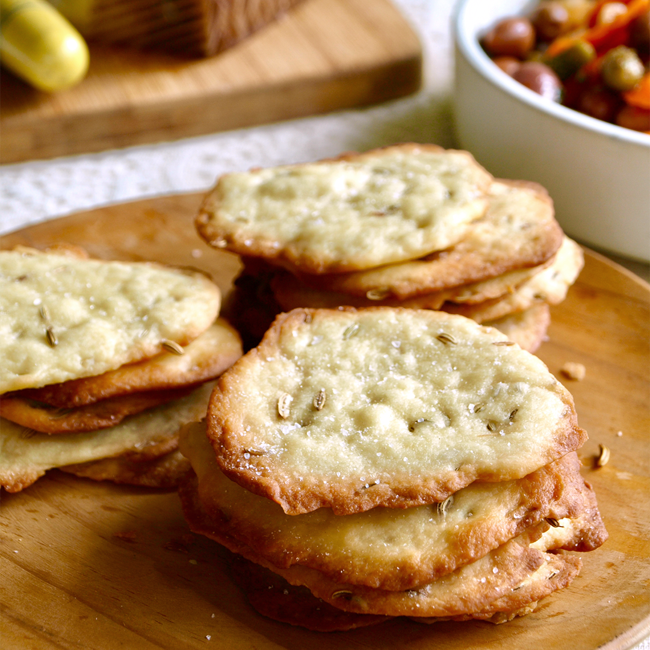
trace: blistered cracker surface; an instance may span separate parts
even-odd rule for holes
[[[563,233],[555,218],[552,202],[543,188],[536,184],[508,181],[496,181],[490,186],[490,205],[484,217],[472,223],[463,239],[451,248],[420,259],[352,273],[317,276],[305,274],[302,279],[315,288],[363,297],[370,292],[381,292],[392,298],[403,299],[426,293],[441,291],[498,276],[512,270],[540,265],[552,257],[561,245]]]
[[[220,304],[219,288],[201,274],[147,263],[110,262],[23,250],[19,251],[0,251],[0,359],[0,393],[65,381],[84,376],[96,375],[159,353],[164,339],[186,344],[206,329],[215,320]]]
[[[578,427],[572,397],[539,360],[512,344],[501,333],[441,312],[381,308],[361,310],[296,310],[278,317],[260,345],[243,357],[219,379],[208,410],[208,429],[221,468],[236,482],[281,504],[285,511],[294,515],[326,506],[343,515],[381,505],[404,507],[440,501],[475,480],[498,481],[520,478],[583,444],[587,434]]]
[[[49,469],[122,455],[129,452],[141,454],[151,447],[168,451],[164,443],[176,438],[179,430],[184,424],[199,420],[204,416],[212,385],[206,383],[188,396],[128,418],[116,426],[98,431],[52,436],[42,433],[36,433],[6,420],[0,418],[0,486],[11,492],[16,492],[30,485]]]
[[[486,194],[493,179],[467,152],[444,150],[436,146],[407,144],[356,154],[349,154],[333,160],[223,175],[205,199],[196,222],[199,232],[211,245],[240,254],[284,262],[310,273],[340,272],[368,268],[419,257],[455,244],[465,235],[468,225],[484,213],[487,206]]]
[[[183,429],[179,448],[189,459],[198,478],[198,488],[204,509],[218,520],[222,531],[252,548],[258,555],[277,566],[286,568],[297,563],[317,570],[334,580],[390,590],[411,589],[431,581],[481,557],[545,517],[575,516],[581,507],[584,484],[579,473],[579,461],[574,453],[522,479],[497,483],[473,484],[456,493],[441,511],[436,504],[403,509],[378,508],[348,516],[336,516],[327,508],[300,515],[286,515],[278,504],[248,491],[226,478],[219,469],[201,423]]]

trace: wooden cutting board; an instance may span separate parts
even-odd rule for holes
[[[0,646],[5,650],[64,648],[95,650],[122,648],[186,650],[192,648],[271,649],[466,650],[497,648],[504,650],[540,649],[619,650],[632,647],[650,631],[650,286],[595,253],[586,250],[586,267],[564,303],[552,309],[552,326],[539,354],[556,376],[565,361],[583,362],[588,373],[582,382],[563,380],[575,397],[581,425],[590,433],[590,439],[580,451],[585,478],[593,484],[611,538],[596,552],[583,554],[584,570],[569,588],[543,601],[535,614],[498,626],[483,622],[447,623],[425,626],[404,619],[347,633],[319,634],[266,620],[252,611],[230,578],[225,555],[214,542],[189,533],[175,493],[96,483],[53,471],[20,494],[3,494],[0,506]],[[44,223],[0,238],[0,248],[21,244],[41,247],[63,241],[85,246],[94,256],[157,261],[197,266],[211,273],[225,292],[239,266],[235,256],[209,249],[194,232],[193,219],[201,197],[191,194],[108,207]],[[599,443],[611,448],[611,461],[600,469],[593,467]]]
[[[30,88],[5,71],[0,77],[0,163],[39,159],[165,141],[376,103],[410,94],[420,88],[422,57],[420,42],[411,27],[390,0],[305,0],[284,16],[221,55],[207,59],[189,61],[157,53],[92,46],[90,74],[79,86],[51,96]]]

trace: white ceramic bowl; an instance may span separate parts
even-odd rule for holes
[[[461,147],[471,152],[482,165],[497,177],[536,181],[546,187],[555,202],[556,216],[566,233],[585,244],[644,261],[650,261],[650,135],[633,131],[594,119],[545,99],[516,82],[494,65],[480,47],[478,40],[496,21],[507,16],[527,14],[537,3],[525,0],[459,0],[454,16],[455,58],[455,116],[458,141]]]

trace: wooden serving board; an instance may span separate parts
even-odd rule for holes
[[[0,76],[0,163],[5,163],[97,151],[176,139],[376,103],[410,94],[419,88],[421,81],[422,53],[418,37],[390,0],[305,0],[278,20],[216,57],[190,61],[163,54],[97,46],[91,47],[91,66],[87,78],[73,89],[53,95],[37,92],[6,72]]]
[[[219,648],[240,649],[404,649],[415,650],[532,649],[619,650],[633,646],[650,631],[650,286],[598,255],[586,250],[586,267],[564,303],[553,309],[550,337],[538,353],[556,375],[567,360],[583,363],[588,373],[581,383],[564,380],[575,397],[581,425],[590,432],[590,439],[580,451],[585,477],[593,484],[611,538],[596,552],[583,554],[584,569],[569,588],[546,599],[532,615],[498,626],[482,622],[444,623],[428,626],[402,620],[346,633],[320,634],[266,620],[252,611],[230,578],[224,554],[214,542],[189,533],[175,493],[97,483],[53,471],[19,494],[3,494],[0,504],[0,646],[6,650],[57,648],[100,650],[116,648],[161,649]],[[85,246],[91,254],[102,257],[157,261],[197,266],[211,273],[225,292],[238,268],[236,257],[209,249],[194,232],[193,219],[201,197],[191,194],[108,207],[44,223],[0,238],[2,249],[19,244],[41,247],[63,241]],[[611,461],[597,470],[592,463],[601,443],[611,449]]]

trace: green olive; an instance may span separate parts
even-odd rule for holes
[[[642,78],[645,71],[644,66],[639,57],[634,50],[625,46],[619,46],[609,51],[603,59],[601,71],[601,76],[606,86],[613,90],[621,92],[630,90],[636,86]]]
[[[561,80],[565,80],[574,74],[583,66],[592,60],[596,57],[596,52],[592,44],[583,40],[579,40],[570,47],[555,56],[544,61],[547,65],[552,68]]]

